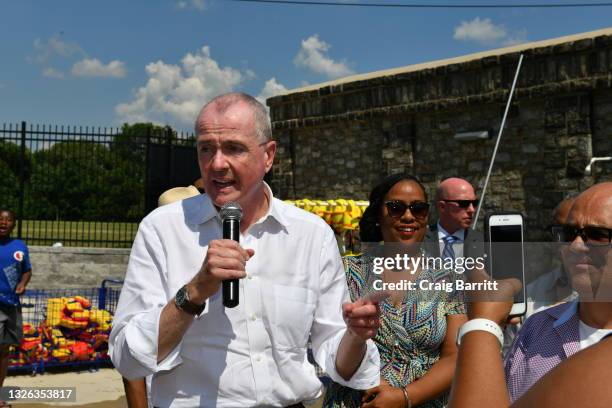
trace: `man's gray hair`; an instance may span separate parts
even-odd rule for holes
[[[204,105],[199,114],[195,124],[195,131],[197,135],[199,132],[199,118],[203,112],[210,107],[221,113],[227,111],[230,107],[239,102],[244,102],[250,107],[253,112],[254,118],[254,126],[256,135],[261,142],[266,142],[272,139],[272,134],[270,121],[267,109],[264,105],[255,98],[245,93],[235,92],[219,95],[217,96]]]

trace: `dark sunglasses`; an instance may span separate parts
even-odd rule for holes
[[[553,241],[558,242],[563,242],[563,236],[564,238],[563,231],[563,225],[559,224],[554,224],[549,227],[551,235],[552,235]]]
[[[398,200],[392,200],[384,202],[388,213],[390,217],[400,217],[404,215],[408,208],[413,216],[421,218],[427,216],[429,207],[429,204],[425,202],[417,201],[407,204],[405,202]]]
[[[586,243],[597,245],[607,245],[611,243],[612,239],[612,229],[601,227],[588,226],[584,228],[579,228],[569,225],[558,226],[558,225],[551,228],[553,235],[559,242],[564,242],[568,243],[573,242],[578,235]]]
[[[456,203],[460,208],[465,209],[469,208],[470,204],[476,209],[479,203],[479,199],[471,200],[450,200],[442,199],[441,201],[445,202],[449,202]]]

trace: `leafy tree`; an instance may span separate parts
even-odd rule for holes
[[[20,187],[19,179],[12,169],[8,166],[6,162],[0,160],[0,178],[1,182],[0,187],[0,208],[5,208],[16,212],[18,210],[19,194],[19,185]]]
[[[138,176],[142,162],[131,162],[111,153],[109,147],[104,144],[81,141],[64,141],[54,144],[51,148],[36,152],[34,160],[34,172],[31,183],[32,188],[28,211],[34,218],[41,219],[118,221],[140,220],[143,210],[142,186]]]
[[[20,171],[21,155],[22,155],[20,146],[14,143],[8,141],[0,140],[0,161],[6,163],[16,176],[18,176]],[[24,159],[24,175],[26,182],[31,176],[32,159],[30,151],[26,146]]]
[[[136,160],[144,162],[146,159],[146,149],[147,139],[150,143],[163,144],[167,144],[169,140],[171,142],[176,141],[176,132],[169,126],[162,127],[151,123],[138,123],[130,124],[124,123],[120,133],[115,136],[114,142],[111,147],[111,150],[124,158],[128,160]]]
[[[193,144],[192,139],[185,141],[177,139],[177,133],[169,127],[162,127],[147,123],[123,124],[120,132],[109,142],[86,140],[67,140],[55,143],[47,148],[27,153],[26,172],[27,179],[26,188],[25,217],[31,219],[50,219],[96,221],[139,221],[145,213],[146,149],[148,139],[151,144]],[[3,195],[0,204],[16,208],[19,193],[18,172],[19,145],[0,142],[0,175],[3,181],[0,191]]]
[[[26,148],[25,153],[22,158],[21,147],[14,143],[0,139],[0,207],[10,209],[16,212],[18,208],[20,188],[20,169],[22,159],[23,161],[23,168],[24,182],[27,183],[31,176],[32,160],[30,151]]]

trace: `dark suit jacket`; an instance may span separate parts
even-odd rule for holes
[[[463,252],[464,257],[472,257],[474,258],[484,256],[484,236],[482,232],[477,230],[468,229],[466,231]],[[438,235],[437,222],[429,226],[423,242],[426,243],[426,248],[430,256],[439,257],[440,253]]]

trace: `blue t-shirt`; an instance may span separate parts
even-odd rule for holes
[[[19,305],[19,297],[15,294],[15,290],[22,277],[23,273],[31,270],[28,248],[23,241],[10,238],[4,241],[0,241],[0,304],[15,306]]]

